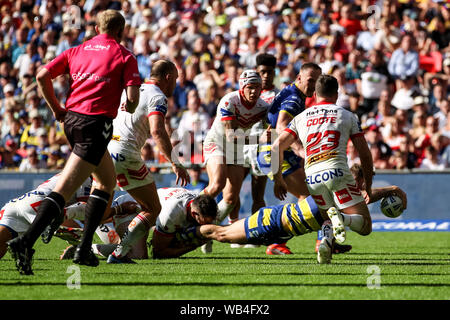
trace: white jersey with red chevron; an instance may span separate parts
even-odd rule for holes
[[[217,134],[223,137],[224,131],[223,121],[236,119],[239,128],[246,130],[259,121],[265,118],[268,110],[269,106],[263,99],[259,98],[254,106],[248,107],[242,103],[239,91],[234,91],[227,94],[221,99],[217,108],[217,115],[211,128],[208,134]]]
[[[140,90],[139,104],[134,113],[127,112],[125,108],[126,98],[125,91],[122,95],[121,102],[117,117],[113,120],[113,136],[110,144],[119,143],[122,148],[128,151],[140,154],[140,151],[145,142],[150,136],[150,127],[148,117],[152,115],[159,115],[164,117],[167,112],[167,98],[157,85],[149,82],[141,85]]]

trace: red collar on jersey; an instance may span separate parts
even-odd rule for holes
[[[322,101],[320,102],[315,104],[312,106],[327,105],[331,104],[333,105],[336,103],[327,101]]]

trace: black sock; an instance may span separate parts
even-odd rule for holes
[[[95,189],[90,196],[86,204],[85,213],[85,222],[84,226],[83,235],[80,242],[79,247],[85,249],[90,249],[95,231],[99,225],[109,202],[110,194],[100,190]]]
[[[22,238],[28,247],[32,247],[41,234],[44,230],[52,221],[56,217],[62,213],[65,205],[64,197],[60,193],[52,192],[40,203],[36,217],[28,230],[24,234]]]

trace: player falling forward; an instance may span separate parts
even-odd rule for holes
[[[305,63],[301,68],[294,82],[282,90],[275,98],[272,103],[268,113],[268,121],[271,127],[275,129],[277,134],[281,134],[295,116],[301,113],[305,108],[305,101],[307,97],[312,97],[315,89],[315,84],[317,79],[321,73],[321,69],[317,64],[311,63]],[[300,200],[304,199],[309,193],[305,183],[305,175],[303,167],[302,150],[301,144],[295,142],[289,149],[284,152],[284,160],[281,167],[283,177],[288,187],[288,191]],[[271,144],[260,145],[256,159],[255,173],[268,175],[272,180],[273,176],[272,171]],[[284,243],[274,243],[267,248],[266,254],[293,254]]]
[[[210,224],[215,221],[217,214],[217,204],[212,196],[204,195],[200,195],[183,188],[159,188],[157,192],[162,209],[157,218],[151,242],[153,258],[175,258],[195,249],[202,245],[206,241],[193,241],[193,235],[185,235],[184,230],[204,224]],[[124,202],[136,201],[128,194],[121,196]],[[184,234],[185,238],[192,240],[186,245],[184,240],[179,235]],[[133,263],[132,259],[128,259],[127,263]]]
[[[278,151],[281,162],[283,158],[283,151],[296,141],[301,141],[305,151],[305,165],[306,181],[309,192],[321,211],[327,213],[331,221],[331,226],[327,223],[323,225],[322,230],[324,235],[318,250],[318,262],[327,264],[331,259],[333,237],[339,243],[343,243],[345,239],[345,226],[361,235],[367,235],[371,233],[372,224],[368,207],[348,167],[346,151],[348,140],[351,139],[360,156],[365,183],[365,190],[370,200],[373,171],[373,163],[371,154],[357,118],[353,113],[335,105],[338,95],[338,83],[334,77],[327,75],[321,75],[316,82],[316,105],[307,109],[293,119],[289,125],[273,144],[273,149]],[[279,170],[275,176],[274,195],[282,200],[286,197],[287,187]]]
[[[206,239],[212,239],[221,242],[229,243],[265,245],[276,242],[285,242],[294,237],[302,235],[314,231],[318,231],[328,218],[327,213],[319,209],[312,196],[308,196],[307,198],[297,203],[290,203],[282,205],[263,207],[249,217],[240,220],[233,224],[225,226],[219,226],[211,224],[203,225],[187,231],[182,238],[187,239],[196,239],[196,241],[203,241]],[[376,188],[372,189],[371,197],[366,197],[367,203],[372,203],[378,201],[387,196],[393,195],[397,195],[401,197],[405,210],[407,206],[407,197],[403,190],[396,186],[388,186],[386,187]],[[365,182],[363,176],[363,171],[359,165],[354,165],[351,169],[351,173],[356,181],[357,184],[365,194]],[[331,257],[327,262],[331,263]],[[323,263],[320,259],[318,263]]]
[[[113,136],[108,148],[113,160],[117,176],[117,184],[121,190],[127,191],[139,204],[143,210],[130,224],[126,233],[117,249],[108,257],[107,263],[123,263],[128,252],[135,243],[155,225],[156,218],[161,210],[161,206],[152,174],[142,159],[140,152],[150,134],[154,139],[159,149],[172,166],[172,170],[176,175],[176,183],[185,186],[190,180],[187,172],[172,155],[172,147],[170,138],[165,128],[165,116],[167,112],[167,98],[172,96],[176,83],[178,72],[175,65],[167,60],[159,60],[152,67],[150,80],[142,85],[140,89],[140,102],[134,113],[130,114],[121,108],[117,117],[113,122],[114,126]],[[127,97],[123,96],[123,101]]]

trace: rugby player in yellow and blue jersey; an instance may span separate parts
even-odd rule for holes
[[[323,230],[330,233],[327,237],[332,237],[332,232],[330,227],[326,227],[329,222],[329,218],[326,213],[320,213],[319,209],[311,196],[296,203],[290,203],[282,205],[264,207],[260,209],[252,215],[238,221],[233,224],[225,226],[207,224],[188,229],[183,232],[182,239],[192,239],[199,240],[210,239],[225,243],[254,244],[266,245],[273,243],[282,243],[287,241],[295,236],[300,236],[315,231]],[[364,197],[367,204],[379,201],[383,198],[392,195],[397,195],[402,199],[403,209],[407,209],[407,197],[405,192],[397,186],[390,186],[373,188],[370,198],[365,192],[365,183],[362,171],[361,166],[356,164],[350,170],[354,178]]]

